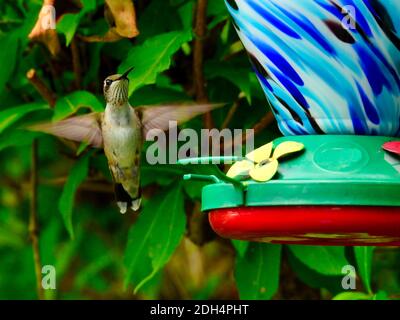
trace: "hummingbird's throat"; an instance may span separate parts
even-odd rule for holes
[[[120,80],[117,82],[113,83],[113,84],[110,88],[108,93],[107,102],[117,105],[125,105],[128,101],[128,86],[129,82],[126,80]]]

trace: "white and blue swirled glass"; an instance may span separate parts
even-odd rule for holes
[[[267,97],[270,101],[281,131],[286,135],[317,134],[348,134],[400,136],[400,0],[225,0],[240,38],[250,56],[250,60]]]

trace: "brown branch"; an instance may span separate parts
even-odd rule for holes
[[[233,118],[239,106],[240,102],[240,101],[244,96],[245,95],[241,93],[238,97],[234,102],[227,115],[221,127],[221,131],[222,130],[228,127],[229,124]]]
[[[37,201],[38,193],[38,152],[38,144],[37,140],[34,140],[32,145],[31,172],[31,200],[29,220],[29,229],[30,239],[32,243],[33,255],[34,261],[34,265],[36,277],[37,295],[40,300],[44,300],[44,291],[41,282],[42,282],[40,250],[39,245],[39,237],[38,212],[38,199]]]
[[[222,130],[228,127],[228,126],[236,112],[239,106],[239,102],[237,99],[233,104],[228,113],[225,119],[224,120],[223,124],[221,126],[221,130]]]
[[[45,101],[47,101],[49,105],[53,108],[55,106],[56,102],[56,95],[52,92],[38,75],[35,69],[30,69],[27,73],[26,75],[28,79],[42,97]]]
[[[241,142],[242,145],[245,145],[248,139],[252,136],[254,136],[258,134],[264,129],[274,122],[275,120],[273,113],[270,111],[266,113],[264,117],[260,119],[260,121],[255,124],[250,132],[249,133],[247,129],[242,135],[241,140],[240,142],[240,136],[239,139],[234,138],[231,142],[225,145],[224,146],[221,142],[220,149],[221,150],[231,150],[233,146],[234,147]]]
[[[31,201],[29,219],[29,229],[30,239],[32,243],[33,254],[36,279],[37,293],[40,300],[44,299],[44,291],[42,285],[41,263],[39,241],[38,207],[38,141],[35,139],[32,144],[31,167]],[[43,98],[43,99],[47,101],[51,107],[55,107],[56,99],[55,95],[38,76],[34,69],[30,69],[27,73],[27,78]]]
[[[275,120],[273,113],[270,111],[268,112],[267,112],[263,118],[261,118],[259,122],[254,125],[252,129],[254,130],[254,136],[258,134],[267,127],[272,124]],[[242,141],[244,143],[245,143],[250,135],[248,134],[243,134]]]
[[[207,28],[206,17],[207,19],[207,8],[208,0],[198,0],[196,8],[195,27],[195,36],[193,54],[193,65],[194,85],[196,100],[199,103],[208,103],[208,96],[206,90],[206,85],[204,75],[204,40],[206,36]],[[214,127],[213,120],[211,116],[211,112],[207,112],[209,113],[204,114],[203,119],[205,128],[210,129]]]
[[[75,83],[76,89],[80,89],[81,88],[82,78],[82,73],[81,66],[79,49],[78,45],[78,41],[76,37],[74,37],[71,43],[71,49],[72,57],[73,69],[75,76]]]

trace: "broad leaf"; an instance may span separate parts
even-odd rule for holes
[[[133,91],[145,85],[155,83],[158,74],[166,70],[170,67],[172,56],[179,50],[182,45],[192,39],[192,35],[191,31],[175,31],[151,37],[142,44],[131,49],[128,54],[126,59],[122,63],[118,69],[121,74],[130,67],[134,67],[134,71],[130,73],[129,78],[130,80],[129,95],[131,95]]]
[[[222,21],[227,20],[229,16],[225,3],[223,0],[214,0],[208,2],[207,11],[207,15],[213,17],[212,21],[208,24],[208,29],[210,30],[214,28],[216,26]]]
[[[154,85],[146,86],[141,88],[134,92],[131,96],[132,105],[136,106],[145,105],[152,105],[164,103],[167,101],[169,102],[174,101],[174,102],[179,101],[188,101],[189,97],[184,93],[169,89],[163,88],[159,88]]]
[[[210,2],[207,7],[207,15],[211,16],[226,15],[227,15],[227,11],[225,2],[223,1],[225,0],[213,0],[215,1],[210,1]]]
[[[281,249],[281,245],[276,245],[261,243],[250,243],[245,255],[242,257],[237,257],[235,272],[235,276],[237,285],[241,299],[271,299],[278,289],[279,283]]]
[[[83,82],[83,86],[87,88],[90,84],[90,83],[94,82],[97,84],[102,85],[100,81],[99,80],[99,73],[101,66],[100,59],[101,61],[101,50],[103,49],[104,45],[103,43],[95,43],[91,45],[90,45],[88,49],[88,59],[89,59],[87,68],[87,72],[85,72]]]
[[[387,292],[381,290],[372,297],[372,300],[390,300],[390,299]]]
[[[183,204],[183,196],[181,186],[174,185],[169,192],[162,192],[148,202],[140,215],[138,220],[132,227],[129,234],[128,243],[125,255],[125,264],[127,268],[127,274],[125,280],[125,286],[130,282],[134,284],[136,292],[160,270],[168,261],[178,245],[185,231],[186,219]]]
[[[354,252],[356,260],[359,273],[363,283],[366,290],[370,293],[372,292],[371,287],[371,276],[372,258],[374,247],[370,246],[356,246],[358,247],[354,247]]]
[[[1,133],[10,126],[23,117],[29,113],[40,110],[47,109],[50,107],[44,103],[38,102],[33,102],[35,103],[30,103],[23,105],[6,109],[2,111],[0,111],[0,133]]]
[[[74,238],[74,233],[72,221],[72,217],[75,195],[76,192],[79,186],[86,178],[88,174],[89,160],[91,152],[89,152],[78,161],[71,170],[61,196],[59,200],[59,204],[58,206],[60,211],[66,228],[71,238]]]
[[[57,101],[53,118],[53,121],[57,121],[65,118],[73,114],[82,107],[86,107],[90,108],[93,112],[100,112],[104,111],[104,107],[100,102],[95,95],[87,91],[76,91],[68,95],[57,100]]]
[[[207,78],[210,79],[220,77],[224,78],[232,83],[240,89],[245,95],[250,105],[251,103],[251,92],[250,73],[249,68],[245,67],[238,67],[233,64],[229,64],[225,62],[217,61],[209,61],[205,66],[205,73]]]
[[[42,133],[38,132],[27,131],[21,130],[12,130],[9,134],[3,135],[0,138],[0,152],[5,149],[11,147],[19,147],[29,145],[31,145],[34,139],[39,137],[43,135]]]
[[[66,45],[69,46],[75,34],[81,20],[84,15],[96,8],[96,0],[82,0],[83,8],[80,12],[76,13],[67,13],[62,16],[57,24],[57,31],[65,35],[66,39]]]
[[[142,186],[147,186],[156,182],[158,185],[165,186],[169,185],[175,181],[176,181],[177,177],[182,177],[186,172],[181,168],[175,165],[162,165],[156,166],[147,164],[145,163],[141,164],[141,182]]]
[[[57,25],[57,31],[65,35],[66,41],[66,46],[69,46],[75,34],[80,22],[82,14],[78,13],[74,14],[70,13],[63,15]]]
[[[192,28],[193,24],[193,15],[194,1],[187,1],[189,2],[183,4],[178,10],[179,15],[184,29],[186,30]],[[207,4],[210,5],[211,3]]]
[[[180,9],[178,9],[178,5],[170,2],[171,1],[150,1],[143,11],[139,16],[139,25],[140,35],[136,40],[141,43],[150,37],[175,30],[178,30],[182,28],[182,24],[179,18]],[[188,14],[185,16],[186,20],[191,19],[192,12],[185,12]],[[187,29],[185,24],[183,29],[188,30],[192,28],[191,24]],[[163,18],[168,15],[168,20]]]
[[[340,293],[343,291],[342,282],[344,274],[334,276],[330,275],[325,275],[318,272],[303,263],[289,250],[287,253],[288,261],[292,270],[296,273],[297,277],[304,283],[312,288],[320,288],[328,290],[333,296]]]
[[[348,292],[344,292],[340,293],[334,297],[333,296],[333,300],[371,300],[372,296],[362,292],[354,292],[350,291]]]
[[[342,275],[342,268],[349,264],[345,256],[345,247],[325,246],[310,246],[290,245],[289,247],[291,251],[299,260],[310,268],[322,274],[327,275],[333,276],[338,275]]]

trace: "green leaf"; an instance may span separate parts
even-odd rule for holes
[[[165,186],[168,185],[177,180],[177,177],[182,177],[186,172],[182,169],[175,165],[167,165],[169,164],[156,166],[145,163],[141,164],[141,165],[141,182],[142,186],[147,186],[154,183]]]
[[[212,0],[214,1],[209,1],[207,8],[207,14],[210,18],[211,15],[213,18],[208,24],[207,26],[208,30],[212,30],[214,28],[220,23],[225,20],[228,20],[229,17],[229,16],[224,0]]]
[[[63,15],[57,24],[57,31],[65,35],[66,41],[66,46],[69,46],[75,34],[80,22],[81,18],[81,14],[80,13],[76,14],[68,13]]]
[[[125,255],[125,264],[127,268],[127,273],[125,279],[125,286],[130,282],[134,284],[136,292],[155,275],[168,261],[180,242],[185,230],[186,220],[182,190],[180,185],[174,185],[169,192],[162,192],[152,199],[147,203],[137,221],[132,227],[129,234],[128,243]]]
[[[354,248],[354,252],[356,260],[359,273],[365,288],[366,289],[368,293],[372,293],[371,284],[371,274],[372,262],[372,258],[374,247],[370,246],[357,246],[355,247]]]
[[[57,31],[65,35],[66,39],[66,46],[69,46],[74,36],[82,18],[85,14],[95,9],[96,7],[96,0],[83,0],[83,9],[78,13],[68,13],[63,15],[60,19],[57,24]]]
[[[181,48],[182,44],[191,40],[192,38],[192,34],[190,30],[188,31],[177,31],[166,33],[152,37],[147,40],[142,44],[131,49],[128,54],[126,59],[122,63],[118,69],[120,73],[125,72],[129,67],[134,67],[134,71],[130,73],[129,78],[130,80],[129,95],[131,95],[133,91],[145,85],[155,83],[158,74],[166,70],[170,67],[173,55]]]
[[[89,143],[82,141],[84,142],[81,142],[76,152],[76,156],[78,156],[82,154],[89,146],[90,148],[90,144],[87,144]]]
[[[281,245],[276,245],[261,243],[250,243],[248,248],[244,257],[237,257],[235,272],[235,276],[237,285],[241,299],[271,299],[278,289],[279,283],[280,264],[281,252]]]
[[[87,91],[76,91],[68,95],[57,100],[53,117],[53,121],[57,121],[65,118],[75,113],[79,109],[83,107],[89,107],[92,111],[96,112],[100,112],[104,111],[104,107],[100,102],[95,95]]]
[[[239,257],[243,258],[249,246],[249,242],[248,241],[236,240],[231,240],[232,242],[232,244],[239,255]]]
[[[57,278],[62,279],[64,275],[68,273],[74,260],[78,255],[81,247],[81,243],[85,240],[85,233],[82,227],[78,226],[76,229],[76,235],[73,241],[65,241],[62,246],[60,246],[55,254],[56,256],[54,265],[57,271]]]
[[[80,290],[90,285],[90,281],[97,278],[96,276],[100,275],[101,271],[105,269],[114,263],[113,256],[111,255],[104,255],[94,260],[89,263],[83,268],[79,272],[76,277],[75,282],[78,289]]]
[[[81,0],[85,13],[95,10],[97,6],[97,1],[95,0]]]
[[[310,268],[322,274],[334,276],[335,275],[342,275],[342,268],[347,265],[349,265],[349,263],[345,256],[345,247],[325,246],[310,246],[290,245],[289,247],[291,251],[299,260]]]
[[[390,300],[389,296],[388,296],[387,292],[380,290],[379,292],[375,294],[372,298],[372,300]]]
[[[219,77],[225,78],[239,88],[245,95],[250,105],[251,103],[251,91],[250,72],[248,67],[238,67],[233,64],[228,63],[219,61],[211,61],[205,64],[205,74],[208,79],[213,79]]]
[[[340,293],[334,297],[333,298],[332,300],[371,300],[371,295],[361,292],[354,292],[348,291],[350,292],[344,292]]]
[[[147,105],[160,104],[166,101],[188,101],[190,98],[184,93],[169,89],[165,88],[159,88],[152,85],[150,86],[143,87],[134,92],[131,96],[132,105],[135,106]]]
[[[207,7],[207,15],[211,16],[226,15],[227,15],[227,11],[226,6],[224,0],[213,0],[212,2],[211,0]]]
[[[179,15],[184,29],[191,29],[193,25],[193,15],[194,1],[188,1],[188,2],[182,5],[178,10]]]
[[[6,135],[1,136],[0,139],[0,152],[5,149],[11,147],[19,147],[29,145],[31,145],[34,139],[44,135],[43,134],[38,132],[34,132],[21,130],[13,130],[13,131]]]
[[[139,16],[139,24],[140,36],[137,40],[138,42],[142,42],[147,39],[156,35],[175,30],[181,30],[183,25],[183,29],[191,29],[192,25],[188,26],[188,28],[181,23],[179,15],[180,9],[177,3],[171,3],[171,1],[150,1],[146,6]],[[190,12],[186,19],[189,19],[193,12]],[[166,16],[169,19],[165,19]]]
[[[91,152],[89,152],[80,159],[78,161],[71,170],[61,196],[59,202],[58,206],[60,211],[66,228],[71,238],[74,238],[74,233],[72,221],[72,217],[73,209],[75,194],[79,186],[86,178],[88,174],[89,160]]]
[[[337,294],[343,291],[342,282],[343,274],[334,276],[330,275],[325,275],[318,272],[312,269],[303,263],[289,250],[287,253],[288,261],[292,270],[294,270],[298,278],[307,285],[312,288],[325,289],[329,291],[333,295]]]
[[[0,80],[0,93],[2,92],[6,84],[13,72],[15,67],[19,40],[15,33],[10,33],[0,37],[0,48],[1,46],[0,55],[0,61],[2,61],[1,65]]]
[[[47,109],[50,107],[44,103],[33,102],[35,103],[30,103],[19,106],[6,109],[2,111],[0,111],[0,134],[6,129],[16,122],[17,121],[29,113],[40,110]]]
[[[88,52],[87,56],[89,61],[88,60],[87,72],[85,72],[83,81],[83,85],[84,87],[88,87],[92,82],[96,83],[96,85],[100,84],[100,88],[101,87],[101,83],[99,83],[99,74],[100,69],[101,65],[100,61],[101,59],[101,52],[104,45],[104,43],[93,43],[87,48]]]

